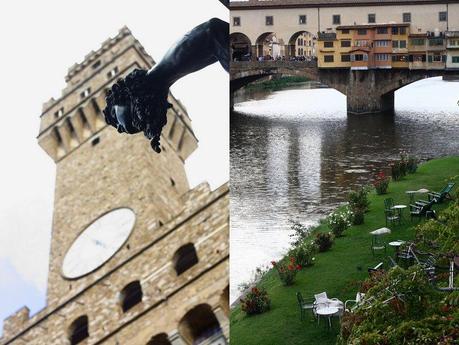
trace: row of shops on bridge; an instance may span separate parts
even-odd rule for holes
[[[348,25],[338,26],[335,32],[323,32],[318,34],[318,42],[317,55],[319,68],[348,68],[356,70],[397,68],[406,69],[459,69],[459,31],[442,31],[436,30],[432,32],[410,32],[410,25],[405,23],[395,24],[355,25]]]

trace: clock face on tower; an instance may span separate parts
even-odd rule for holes
[[[74,279],[85,275],[93,271],[101,266],[108,260],[121,248],[128,238],[133,229],[136,217],[133,211],[128,208],[120,208],[111,211],[102,216],[89,225],[75,240],[65,255],[62,268],[62,272],[63,276],[69,279]]]

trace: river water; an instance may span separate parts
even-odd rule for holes
[[[237,97],[234,111],[231,115],[230,151],[231,219],[231,253],[230,257],[231,303],[239,296],[238,285],[250,280],[256,267],[267,265],[271,260],[279,258],[286,250],[290,241],[290,220],[296,220],[306,225],[313,225],[343,201],[351,188],[369,183],[376,172],[387,168],[389,162],[399,157],[400,150],[404,150],[422,159],[459,154],[459,82],[447,82],[437,77],[412,84],[397,91],[395,97],[395,113],[347,116],[345,96],[335,90],[306,83],[298,88],[272,92],[244,92]]]

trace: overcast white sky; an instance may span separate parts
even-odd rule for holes
[[[193,27],[212,17],[228,20],[228,10],[216,0],[185,1],[181,0],[156,1],[82,0],[76,2],[52,0],[18,0],[14,1],[2,1],[0,5],[0,31],[2,35],[2,53],[0,57],[2,128],[0,142],[0,321],[27,303],[33,313],[44,306],[46,286],[54,188],[55,168],[54,162],[39,147],[36,140],[42,103],[52,97],[58,98],[65,85],[64,80],[68,68],[75,62],[81,62],[89,51],[98,49],[104,40],[115,35],[123,25],[127,25],[156,61],[160,59],[171,44]],[[198,150],[187,160],[187,170],[192,187],[206,179],[214,189],[229,180],[229,128],[228,101],[229,87],[228,76],[218,63],[177,82],[172,89],[175,96],[180,99],[187,108],[192,121],[194,130],[200,142]]]

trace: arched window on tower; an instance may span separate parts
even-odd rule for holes
[[[210,306],[207,304],[200,304],[186,313],[179,323],[179,332],[180,334],[188,344],[198,345],[199,344],[226,344],[220,325]]]
[[[192,243],[188,243],[177,250],[174,255],[173,259],[174,265],[177,275],[181,274],[190,268],[194,265],[198,263],[198,259],[196,251],[194,246]]]
[[[150,339],[146,345],[172,345],[170,341],[169,340],[168,335],[165,333],[161,333],[154,336]]]
[[[88,317],[85,315],[83,315],[74,320],[70,326],[69,331],[69,337],[70,343],[71,345],[75,345],[80,343],[85,339],[89,337],[88,328]]]
[[[127,285],[122,289],[120,297],[121,301],[121,306],[124,313],[141,302],[143,297],[142,287],[139,281],[133,281]]]

